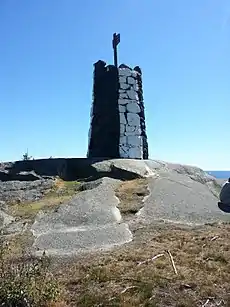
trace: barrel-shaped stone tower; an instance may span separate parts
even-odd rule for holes
[[[126,65],[122,64],[117,68],[113,65],[107,65],[102,61],[98,61],[94,66],[93,102],[91,109],[91,116],[87,156],[90,158],[121,158],[144,159],[148,159],[148,146],[145,119],[145,112],[143,99],[142,76],[141,69],[137,66],[132,69]]]

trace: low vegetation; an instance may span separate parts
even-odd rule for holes
[[[188,228],[172,225],[156,225],[137,229],[133,232],[135,236],[133,242],[110,251],[84,255],[61,262],[55,261],[50,264],[49,260],[45,255],[40,259],[34,259],[26,257],[18,257],[16,262],[13,251],[16,245],[12,244],[4,249],[5,254],[1,253],[0,260],[0,299],[8,304],[3,306],[51,306],[56,307],[69,306],[73,307],[112,306],[155,306],[164,307],[168,306],[183,307],[203,306],[207,307],[216,306],[230,306],[230,247],[229,243],[230,237],[230,224],[215,224],[197,228]],[[31,305],[10,305],[14,298],[20,302],[25,299],[29,301]]]
[[[230,225],[212,225],[197,229],[186,229],[168,225],[143,228],[136,231],[135,241],[108,253],[84,256],[84,258],[73,260],[58,271],[58,277],[69,291],[69,298],[72,306],[83,306],[87,307],[96,306],[156,306],[163,307],[170,306],[185,307],[204,306],[208,307],[215,306],[230,306],[230,247],[229,243],[230,237]]]
[[[24,255],[16,260],[9,256],[12,254],[12,245],[7,241],[1,240],[0,245],[0,306],[11,307],[59,307],[64,307],[67,305],[60,299],[64,296],[64,292],[61,286],[49,269],[49,259],[44,255],[39,259],[35,259],[27,257]]]
[[[16,217],[33,221],[38,212],[42,210],[47,211],[56,209],[63,203],[69,200],[79,191],[80,183],[76,181],[64,181],[58,178],[54,182],[53,188],[41,199],[33,202],[17,203],[9,207],[11,208],[9,213]]]
[[[134,179],[136,180],[127,181],[123,182],[119,187],[116,192],[116,196],[119,198],[120,202],[118,206],[119,209],[123,217],[130,215],[135,214],[142,208],[143,204],[143,198],[149,194],[148,185],[147,179]]]
[[[23,161],[27,161],[32,159],[34,157],[30,156],[29,157],[28,148],[27,151],[23,154],[22,159]]]
[[[203,307],[230,306],[230,224],[212,224],[194,228],[170,224],[138,225],[132,226],[134,241],[110,251],[83,255],[67,260],[50,262],[46,255],[38,259],[24,254],[29,242],[34,239],[29,231],[25,231],[0,243],[0,306],[11,307],[103,307],[132,307],[138,306],[149,307],[191,307],[198,306]],[[48,210],[57,208],[63,201],[69,199],[80,190],[80,184],[76,182],[67,182],[57,179],[52,190],[43,199],[30,204],[21,204],[13,207],[15,216],[32,221],[39,210]],[[116,193],[120,200],[119,208],[124,218],[134,214],[141,208],[143,198],[148,195],[148,187],[146,179],[139,179],[123,182]]]

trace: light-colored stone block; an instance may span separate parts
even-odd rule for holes
[[[118,99],[118,104],[122,105],[126,105],[129,101],[128,99]]]
[[[142,146],[142,138],[141,136],[137,136],[133,135],[135,136],[131,135],[133,136],[127,136],[127,143],[133,147],[138,147]]]
[[[134,84],[133,84],[131,88],[135,91],[137,92],[139,88],[137,83],[136,83]]]
[[[127,81],[127,77],[123,76],[120,76],[119,79],[119,83],[129,83]]]
[[[129,90],[127,90],[128,97],[132,100],[138,100],[138,96],[135,90],[131,89]]]
[[[122,124],[120,124],[120,135],[124,135],[126,129],[126,125]]]
[[[126,111],[126,106],[124,105],[119,104],[119,112],[121,113],[125,113]]]
[[[136,78],[138,73],[134,70],[132,70],[131,75],[132,77]]]
[[[125,131],[128,132],[134,132],[134,131],[142,133],[141,132],[141,127],[139,126],[134,126],[126,125],[125,127]]]
[[[120,145],[127,145],[127,136],[120,136]]]
[[[119,148],[120,157],[123,158],[129,158],[129,147],[124,145],[120,145]]]
[[[121,89],[125,90],[130,88],[130,85],[126,83],[120,83],[120,89]]]
[[[119,89],[119,93],[124,93],[127,92],[123,89]]]
[[[129,99],[128,103],[137,103],[139,106],[139,100],[131,100]]]
[[[139,134],[135,131],[131,132],[125,132],[125,136],[136,136],[134,135],[138,136]]]
[[[136,128],[137,127],[133,126],[126,125],[125,127],[125,131],[128,132],[134,132]]]
[[[123,98],[128,99],[128,97],[127,93],[123,92],[125,93],[120,93],[119,96],[119,98],[123,99],[125,99]]]
[[[132,113],[127,113],[127,117],[128,125],[133,126],[140,126],[140,118],[138,114]]]
[[[120,124],[127,124],[127,123],[124,113],[120,113]]]
[[[127,83],[131,85],[134,85],[137,81],[132,77],[128,77],[127,79]]]
[[[140,113],[140,111],[141,111],[139,106],[136,102],[134,103],[128,103],[126,107],[128,112],[133,113]]]
[[[140,128],[136,127],[132,127],[135,129],[132,131],[127,131],[127,128],[125,134],[126,136],[135,135],[140,136],[141,134],[141,128],[139,127]]]
[[[141,127],[136,127],[135,132],[138,134],[136,135],[141,135],[142,132]]]
[[[142,147],[132,147],[134,148],[130,148],[129,151],[129,158],[136,159],[142,159],[143,154],[142,149]]]
[[[124,76],[128,77],[132,75],[132,70],[128,68],[119,68],[119,76]]]

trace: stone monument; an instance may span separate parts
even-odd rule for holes
[[[91,118],[89,134],[88,149],[87,157],[91,158],[121,158],[144,159],[148,159],[148,146],[145,121],[145,113],[143,100],[142,73],[140,67],[131,68],[124,64],[117,66],[117,46],[120,41],[120,35],[115,33],[113,37],[114,59],[114,65],[108,65],[101,60],[94,64],[94,74],[93,97],[93,101],[91,109]]]

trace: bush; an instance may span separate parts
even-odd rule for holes
[[[24,153],[22,159],[23,160],[25,161],[33,159],[32,158],[32,156],[29,156],[28,151],[27,149],[27,152]]]
[[[65,305],[54,304],[59,300],[62,293],[62,289],[49,270],[50,260],[44,253],[42,257],[36,258],[22,256],[22,259],[16,262],[8,257],[10,247],[9,243],[2,241],[0,244],[0,306],[9,307],[32,307],[63,306]]]

